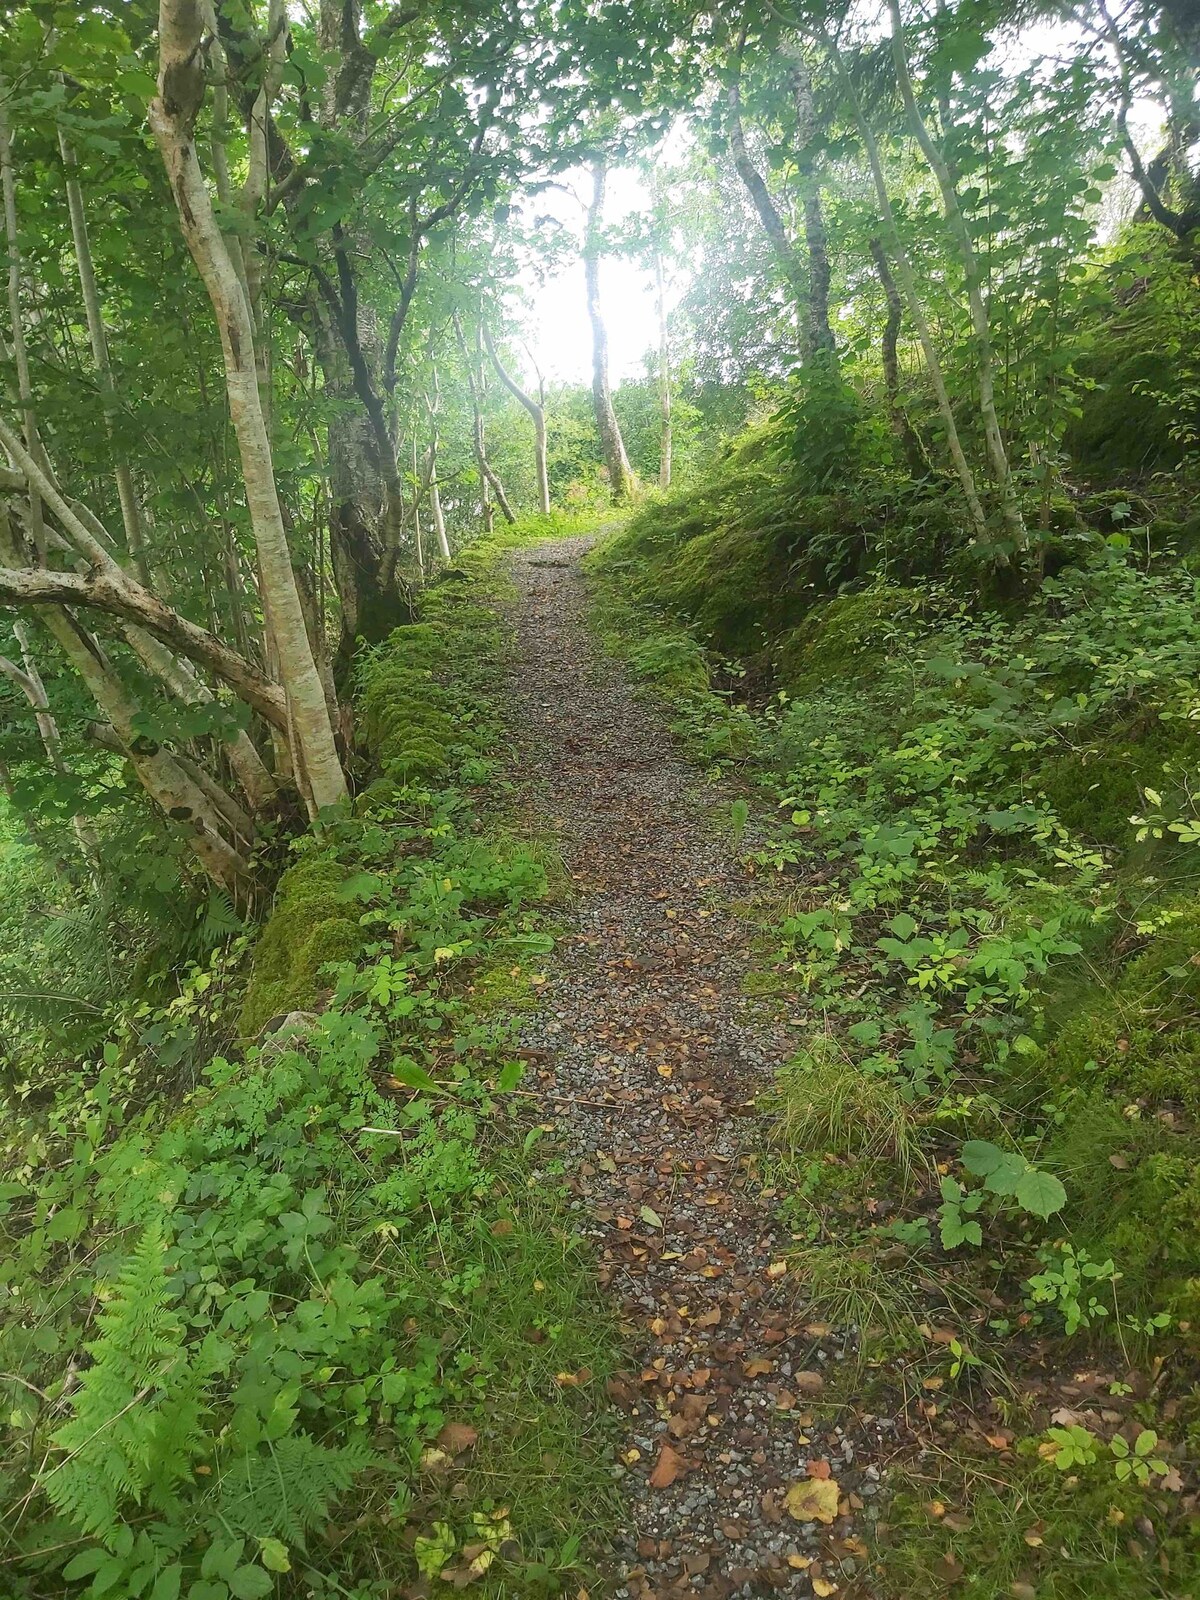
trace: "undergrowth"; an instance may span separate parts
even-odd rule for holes
[[[880,1583],[901,1595],[941,1582],[976,1596],[1122,1594],[1137,1572],[1147,1593],[1187,1595],[1199,1580],[1189,1466],[1200,1443],[1200,1213],[1196,1030],[1200,1023],[1200,814],[1193,780],[1200,754],[1200,640],[1190,546],[1180,523],[1128,526],[1129,501],[1065,509],[1041,579],[986,600],[940,527],[922,527],[915,501],[891,502],[889,535],[872,489],[801,496],[773,458],[770,427],[738,445],[718,472],[691,493],[649,506],[591,559],[597,627],[699,760],[737,783],[732,832],[764,885],[756,991],[812,1013],[811,1040],[781,1072],[765,1161],[795,1238],[794,1263],[808,1314],[857,1329],[862,1375],[874,1409],[901,1407],[928,1440],[893,1477],[896,1510],[878,1539]],[[1005,1435],[975,1488],[944,1497],[962,1532],[921,1510],[922,1477],[970,1431]],[[1095,1459],[1070,1479],[1052,1435],[1059,1414],[1093,1438]],[[1154,1469],[1134,1494],[1113,1469],[1155,1430]],[[1140,1517],[1155,1529],[1133,1555],[1106,1556]],[[1043,1516],[1045,1556],[1022,1535]]]
[[[0,1469],[2,1591],[17,1600],[72,1594],[155,1600],[247,1600],[272,1594],[380,1600],[469,1583],[480,1596],[574,1594],[611,1490],[595,1405],[616,1343],[560,1197],[555,1170],[512,1094],[521,1076],[506,993],[540,971],[553,945],[543,910],[552,855],[502,817],[497,692],[509,641],[495,604],[505,585],[495,557],[513,535],[469,551],[423,598],[420,617],[358,663],[365,785],[352,809],[300,842],[252,954],[244,934],[191,967],[171,1004],[128,1003],[99,1048],[45,1096],[13,1090],[2,1119],[6,1175],[0,1191],[0,1379],[9,1424]]]

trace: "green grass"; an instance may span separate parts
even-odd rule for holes
[[[774,1114],[770,1140],[793,1163],[821,1152],[891,1162],[904,1183],[911,1179],[914,1166],[923,1161],[912,1108],[889,1079],[865,1075],[829,1034],[816,1035],[778,1074],[777,1091],[770,1104]]]
[[[1181,1514],[1178,1495],[1140,1493],[1119,1485],[1105,1462],[1070,1475],[1034,1458],[970,1454],[947,1439],[947,1448],[927,1452],[920,1467],[896,1474],[893,1496],[877,1539],[872,1568],[878,1594],[888,1600],[911,1600],[912,1596],[947,1593],[959,1600],[1188,1600],[1200,1593],[1200,1526],[1194,1514]]]

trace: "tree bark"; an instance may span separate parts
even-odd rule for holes
[[[196,0],[162,0],[160,11],[160,71],[158,92],[148,115],[170,181],[186,242],[208,291],[221,337],[230,413],[242,464],[247,503],[258,553],[265,610],[279,658],[280,671],[303,768],[301,778],[315,811],[344,802],[347,790],[321,680],[307,634],[276,489],[270,443],[261,408],[251,315],[243,288],[216,221],[194,143],[194,124],[206,89],[200,60],[201,12]]]
[[[821,350],[836,351],[836,341],[830,322],[830,296],[831,274],[825,225],[813,145],[819,131],[808,64],[797,54],[789,65],[789,76],[796,121],[797,158],[809,268],[809,277],[806,303],[807,343],[810,356]]]
[[[613,408],[609,380],[607,331],[601,307],[599,276],[601,249],[598,231],[603,207],[606,182],[606,167],[597,160],[592,167],[593,193],[587,219],[587,228],[583,253],[588,311],[593,337],[593,401],[602,450],[608,470],[611,494],[614,501],[621,502],[636,493],[636,480],[629,462],[619,424]]]
[[[492,363],[501,382],[528,413],[534,425],[535,474],[536,478],[539,510],[544,515],[549,515],[551,507],[548,473],[548,447],[545,405],[536,400],[519,385],[502,364],[489,329],[481,323],[483,340]]]
[[[885,298],[887,313],[881,341],[881,357],[889,416],[893,432],[903,447],[910,470],[918,476],[928,469],[929,464],[922,445],[906,414],[901,401],[898,344],[903,318],[904,304],[892,274],[883,243],[877,236],[869,240],[869,247]]]
[[[664,273],[661,251],[656,250],[654,258],[655,270],[656,304],[659,338],[659,366],[658,379],[660,422],[660,448],[659,487],[665,489],[670,487],[672,472],[673,438],[670,352],[665,301]]]
[[[452,320],[459,349],[463,359],[472,409],[473,449],[480,478],[481,504],[485,525],[489,518],[492,492],[505,519],[510,525],[515,523],[516,519],[500,478],[487,457],[484,415],[484,398],[480,325],[477,324],[476,350],[474,354],[469,350],[459,314],[455,310]]]
[[[979,405],[988,452],[1000,494],[1002,515],[1016,550],[1024,550],[1028,543],[1028,534],[1013,480],[996,410],[989,320],[983,296],[981,271],[957,194],[954,178],[917,105],[905,50],[899,0],[888,0],[892,29],[891,48],[899,85],[912,131],[940,187],[945,217],[963,264],[967,300],[974,337]]]

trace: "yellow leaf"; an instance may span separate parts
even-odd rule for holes
[[[811,1581],[814,1594],[823,1598],[835,1595],[838,1591],[838,1585],[834,1582],[815,1576]]]
[[[830,1478],[806,1480],[795,1484],[787,1491],[783,1504],[791,1516],[799,1521],[812,1521],[831,1524],[837,1516],[839,1489],[836,1480]]]

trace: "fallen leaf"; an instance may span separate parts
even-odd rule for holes
[[[947,1551],[941,1558],[935,1570],[945,1583],[952,1584],[957,1582],[962,1578],[965,1569],[962,1564],[952,1552]]]
[[[478,1430],[470,1425],[459,1422],[448,1422],[437,1435],[437,1444],[451,1455],[456,1455],[473,1447],[478,1440]]]
[[[639,1214],[641,1221],[651,1228],[661,1230],[663,1225],[661,1217],[650,1206],[646,1205],[641,1207]]]
[[[831,1468],[829,1462],[824,1459],[815,1459],[808,1462],[806,1468],[807,1475],[810,1479],[827,1480],[831,1478]]]
[[[763,1358],[754,1358],[745,1364],[743,1369],[746,1377],[753,1378],[769,1374],[774,1368],[774,1362]]]
[[[837,1482],[831,1478],[800,1481],[790,1487],[784,1497],[784,1507],[794,1519],[803,1522],[820,1522],[827,1525],[831,1524],[837,1516],[839,1493]]]
[[[825,1380],[820,1372],[808,1370],[795,1373],[792,1378],[793,1387],[801,1394],[811,1397],[822,1392],[825,1385]]]
[[[661,1448],[654,1468],[649,1478],[649,1482],[652,1487],[661,1489],[670,1486],[686,1468],[685,1460],[668,1444],[663,1444]]]
[[[834,1582],[815,1576],[811,1581],[814,1594],[825,1600],[825,1597],[834,1596],[838,1591],[838,1585]]]

